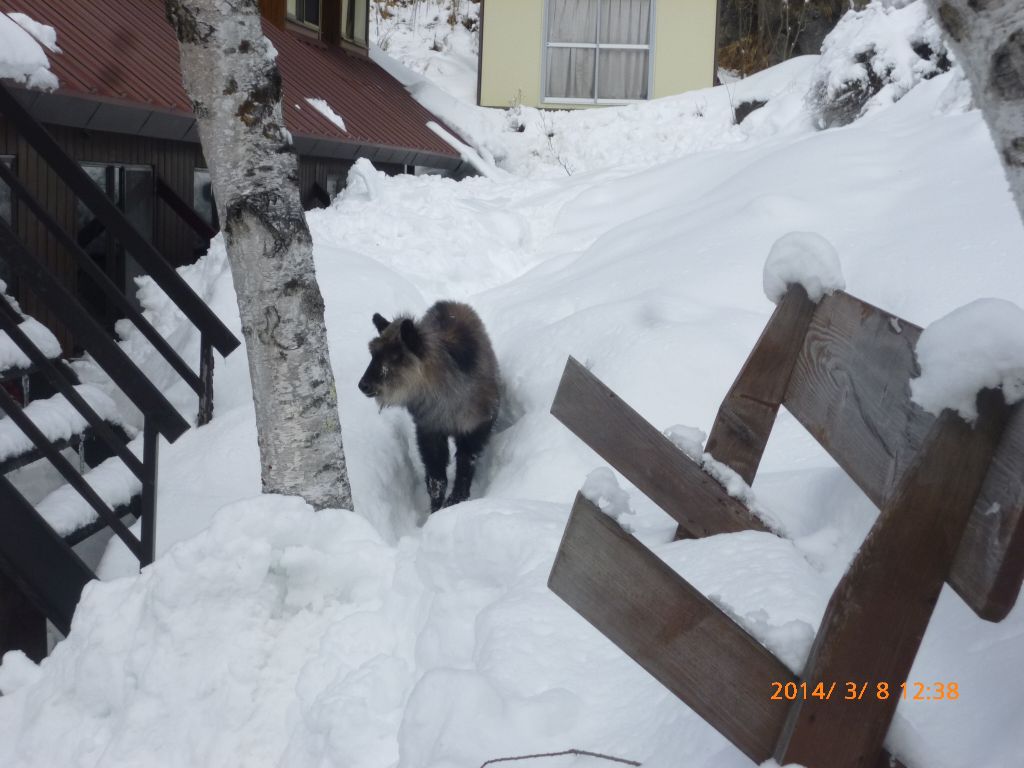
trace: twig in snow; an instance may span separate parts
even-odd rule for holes
[[[576,749],[569,749],[564,751],[556,752],[498,758],[489,760],[483,763],[479,768],[484,768],[491,764],[510,761],[518,761],[539,758],[570,755],[589,756],[620,763],[633,766],[641,766],[640,762],[589,751]]]

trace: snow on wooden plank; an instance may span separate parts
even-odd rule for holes
[[[706,473],[574,358],[568,360],[550,412],[606,461],[676,520],[690,535],[701,536],[745,530],[767,530],[767,526],[751,513],[741,501],[728,495],[719,482]]]
[[[63,485],[41,500],[36,506],[38,512],[59,535],[66,536],[98,520],[97,512],[81,494],[70,485]],[[111,457],[82,475],[84,480],[110,509],[114,510],[130,503],[133,498],[142,492],[142,483],[117,457]]]
[[[715,605],[581,494],[577,497],[549,579],[550,589],[758,764],[770,758],[787,713],[787,702],[771,699],[772,682],[796,682],[792,672]]]
[[[60,356],[61,348],[55,336],[44,326],[33,318],[25,317],[19,324],[20,329],[47,358],[52,360]],[[0,331],[0,373],[12,369],[27,369],[31,367],[31,362],[25,354],[10,338],[6,332]]]
[[[34,401],[25,406],[24,413],[51,442],[66,441],[84,432],[88,425],[84,416],[60,394],[49,399]],[[32,450],[33,443],[12,420],[0,418],[0,462]],[[74,388],[101,418],[112,421],[118,420],[116,407],[113,400],[103,391],[93,385],[81,384]]]

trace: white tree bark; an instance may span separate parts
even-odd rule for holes
[[[981,108],[1002,160],[1009,185],[1024,220],[1024,2],[1020,0],[926,0],[942,27],[958,61],[970,80],[975,101]]]
[[[237,294],[254,396],[264,492],[300,495],[315,507],[352,508],[333,377],[326,338],[323,300],[316,280],[310,236],[299,197],[297,160],[284,124],[281,103],[282,87],[274,48],[263,35],[257,0],[165,0],[167,17],[175,29],[179,41],[184,88],[193,102],[203,149],[209,168]]]

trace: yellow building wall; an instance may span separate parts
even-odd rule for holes
[[[545,0],[485,0],[484,5],[480,86],[480,105],[506,108],[515,103],[540,106],[541,97]]]
[[[516,103],[537,107],[572,108],[592,105],[562,104],[552,101],[542,102],[542,81],[546,0],[484,0],[479,104],[486,106],[506,108]],[[717,0],[655,0],[654,60],[651,95],[656,98],[711,86],[713,82]]]

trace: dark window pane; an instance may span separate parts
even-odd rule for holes
[[[7,224],[12,224],[12,198],[10,189],[4,181],[0,180],[0,216]],[[0,157],[0,161],[9,169],[13,170],[14,160],[13,156]]]
[[[209,225],[214,226],[214,206],[210,173],[208,169],[200,168],[195,168],[193,186],[193,208]]]
[[[304,7],[305,15],[303,20],[310,24],[319,25],[320,21],[320,0],[305,0]]]
[[[12,202],[11,192],[7,184],[0,180],[0,218],[13,227]],[[13,273],[6,260],[0,257],[0,283],[3,283],[9,294],[13,292]],[[13,170],[14,160],[13,156],[7,156],[0,159],[7,167]]]

